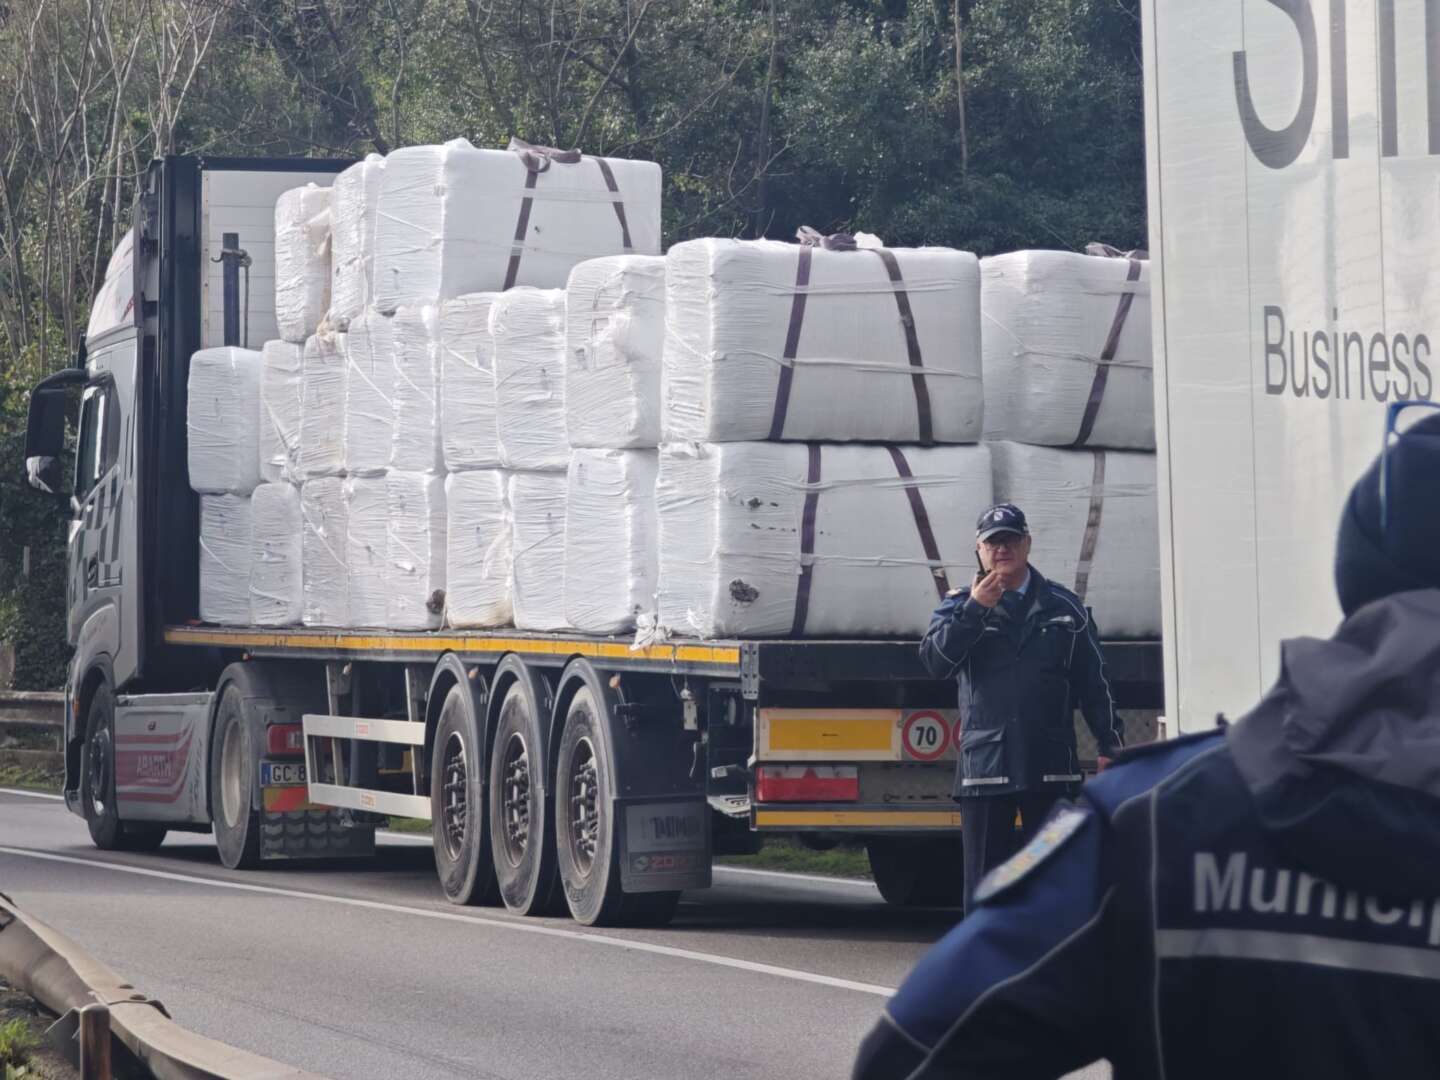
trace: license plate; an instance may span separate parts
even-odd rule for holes
[[[305,766],[303,762],[283,762],[261,761],[261,787],[302,785],[306,783]]]

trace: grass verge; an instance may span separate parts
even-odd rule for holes
[[[62,1056],[43,1041],[43,1032],[57,1018],[34,1000],[0,980],[0,1076],[7,1080],[76,1080],[78,1073]]]
[[[42,791],[58,794],[63,789],[63,773],[6,763],[0,763],[0,786]]]
[[[836,877],[871,879],[872,875],[863,844],[843,843],[827,851],[815,851],[788,839],[767,839],[761,851],[754,855],[738,855],[716,856],[716,864],[748,868]]]

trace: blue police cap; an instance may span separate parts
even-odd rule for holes
[[[1024,514],[1015,504],[1003,503],[994,506],[982,513],[977,521],[977,539],[982,541],[1002,532],[1008,532],[1023,535],[1029,535],[1028,525]]]

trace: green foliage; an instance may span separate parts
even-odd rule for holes
[[[12,1075],[25,1076],[24,1069],[36,1044],[35,1039],[27,1022],[22,1018],[17,1017],[0,1025],[0,1063],[6,1067],[7,1078]]]
[[[10,642],[15,650],[14,688],[37,690],[62,687],[69,655],[65,624],[66,521],[69,509],[62,500],[33,491],[25,480],[24,439],[28,394],[22,389],[33,381],[34,367],[22,356],[17,363],[0,366],[0,521],[5,525],[0,531],[0,641]],[[30,552],[26,574],[26,551]]]

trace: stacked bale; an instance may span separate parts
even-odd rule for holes
[[[978,264],[973,255],[944,248],[887,249],[872,237],[821,237],[803,229],[800,244],[702,239],[677,245],[667,255],[667,335],[664,348],[663,445],[658,470],[660,622],[669,632],[704,636],[909,635],[924,631],[930,610],[949,588],[969,579],[968,527],[993,496],[988,450],[971,444],[981,436],[982,414]],[[863,440],[880,446],[835,445]]]
[[[981,261],[981,298],[984,320],[985,438],[992,441],[997,499],[1016,503],[1027,513],[1034,537],[1031,561],[1091,607],[1102,633],[1110,637],[1155,637],[1161,632],[1159,556],[1148,263],[1141,252],[1127,255],[1093,244],[1089,254],[1024,250]]]

